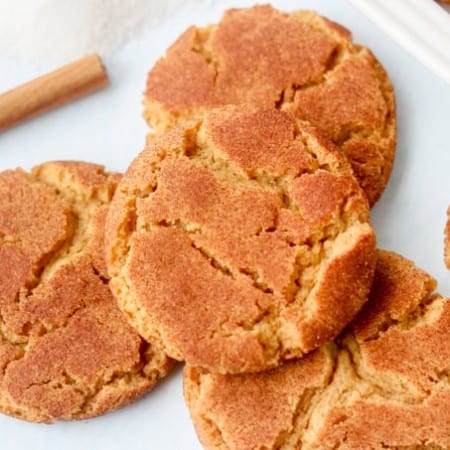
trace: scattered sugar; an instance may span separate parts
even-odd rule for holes
[[[0,0],[0,52],[29,63],[36,64],[48,63],[57,65],[64,64],[94,51],[104,56],[108,56],[129,38],[146,28],[154,26],[170,14],[177,12],[182,8],[202,2],[202,0],[113,0]]]

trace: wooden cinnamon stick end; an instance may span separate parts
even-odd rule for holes
[[[0,95],[0,132],[34,116],[93,92],[108,85],[109,81],[106,70],[99,55],[92,54],[24,84]]]

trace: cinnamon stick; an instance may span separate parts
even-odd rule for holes
[[[108,76],[100,58],[97,54],[92,54],[24,84],[0,95],[0,132],[18,123],[61,105],[106,86],[108,82]]]

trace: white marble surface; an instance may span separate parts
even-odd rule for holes
[[[279,0],[272,3],[282,9],[303,8],[314,9],[348,26],[354,33],[355,40],[371,47],[387,69],[396,89],[398,109],[398,143],[396,160],[390,184],[372,213],[380,247],[396,251],[412,259],[435,276],[443,294],[450,295],[450,273],[443,264],[443,233],[446,209],[450,201],[450,87],[429,72],[343,0]],[[23,124],[0,135],[0,170],[18,166],[29,168],[42,161],[53,159],[80,159],[103,163],[109,170],[123,170],[143,145],[146,127],[140,116],[140,103],[147,70],[182,31],[192,23],[203,24],[218,20],[223,10],[231,6],[249,6],[254,2],[243,0],[210,1],[208,6],[179,12],[138,36],[105,61],[111,78],[111,85],[108,89]],[[120,449],[141,450],[201,450],[183,401],[181,371],[177,370],[151,393],[131,406],[92,420],[51,425],[31,424],[0,415],[0,446],[2,450]],[[34,66],[0,55],[0,92],[51,68]]]

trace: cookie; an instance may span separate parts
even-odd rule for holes
[[[36,167],[29,174],[19,169],[0,172],[0,412],[33,422],[52,422],[58,419],[80,419],[95,416],[124,405],[150,390],[157,381],[167,373],[172,362],[158,346],[145,342],[128,324],[119,310],[110,290],[104,261],[103,232],[107,210],[120,175],[105,173],[101,166],[79,162],[49,162]]]
[[[171,46],[164,57],[157,62],[148,75],[144,101],[144,116],[149,124],[160,132],[181,119],[201,116],[206,111],[219,105],[249,103],[264,109],[273,108],[291,111],[299,118],[310,121],[323,135],[333,140],[348,158],[361,185],[372,206],[382,194],[391,172],[396,142],[395,100],[392,86],[385,71],[368,48],[353,43],[350,32],[343,27],[310,11],[299,11],[288,14],[277,10],[268,5],[261,5],[246,9],[233,9],[226,11],[220,23],[202,28],[191,27]]]
[[[450,207],[449,205],[447,212],[447,221],[446,226],[444,232],[444,254],[446,266],[450,269]]]
[[[183,124],[163,135],[150,137],[147,147],[133,162],[119,185],[108,216],[107,227],[108,262],[112,288],[124,313],[142,336],[157,340],[171,357],[223,373],[236,373],[262,370],[279,364],[282,360],[301,356],[336,336],[353,317],[367,299],[375,262],[375,237],[368,220],[368,204],[345,158],[309,126],[296,120],[291,114],[273,109],[264,111],[230,106],[207,114],[204,119]]]
[[[402,257],[386,251],[379,251],[373,287],[369,301],[343,336],[299,360],[260,374],[220,375],[186,365],[184,376],[185,397],[198,434],[205,449],[245,450],[250,449],[310,450],[315,449],[440,449],[450,449],[450,383],[448,375],[450,370],[450,300],[432,292],[436,283],[430,276]]]

